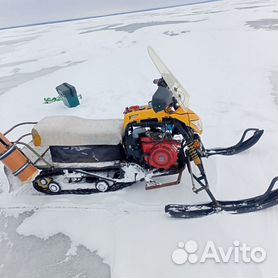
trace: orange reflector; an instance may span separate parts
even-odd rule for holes
[[[0,134],[0,159],[5,166],[16,176],[24,183],[27,182],[32,181],[37,174],[38,173],[38,169],[34,166],[24,154],[1,133]]]
[[[41,138],[39,134],[35,128],[33,128],[32,131],[33,142],[36,147],[37,147],[41,146],[42,142],[41,143]]]

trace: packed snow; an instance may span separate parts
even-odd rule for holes
[[[211,188],[219,200],[229,200],[249,197],[263,193],[278,170],[277,80],[278,70],[277,35],[277,1],[271,0],[225,0],[168,9],[63,23],[4,30],[0,31],[0,108],[1,114],[0,131],[4,132],[16,123],[26,121],[37,121],[47,116],[71,115],[93,119],[120,119],[126,106],[148,103],[156,89],[151,80],[160,77],[147,54],[148,44],[154,48],[190,94],[190,108],[201,117],[204,127],[203,142],[208,147],[230,146],[237,141],[246,127],[257,127],[265,130],[263,137],[251,150],[233,157],[212,157],[204,161]],[[33,236],[46,240],[61,233],[73,241],[67,253],[74,257],[74,247],[83,246],[101,257],[110,267],[111,277],[277,277],[278,243],[278,208],[274,207],[263,211],[242,215],[222,213],[198,219],[173,219],[164,214],[164,206],[169,203],[182,203],[193,204],[208,200],[204,193],[194,194],[191,190],[189,174],[184,173],[181,184],[163,189],[145,191],[145,183],[140,183],[117,192],[82,196],[78,195],[46,196],[35,191],[30,184],[11,188],[1,167],[0,194],[1,217],[17,217],[23,213],[31,212],[15,230],[21,236]],[[172,259],[172,253],[188,239],[198,242],[198,256],[208,241],[212,240],[218,246],[229,248],[236,241],[254,247],[259,246],[266,250],[267,256],[263,263],[241,262],[216,263],[212,260],[202,263],[175,264]],[[56,96],[55,87],[64,82],[72,84],[83,97],[80,106],[69,109],[62,102],[43,104],[43,98]],[[30,126],[20,128],[12,132],[8,139],[13,140],[30,131]],[[7,277],[2,275],[5,265],[0,257],[0,276]],[[74,277],[64,271],[59,277]],[[0,241],[9,239],[9,232]],[[81,277],[95,277],[83,273]]]

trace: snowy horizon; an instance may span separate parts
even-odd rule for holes
[[[83,0],[81,3],[76,0],[63,0],[57,1],[51,0],[46,3],[33,0],[20,1],[16,0],[0,0],[0,30],[5,29],[35,25],[54,23],[98,17],[115,15],[120,14],[167,8],[172,7],[202,3],[207,2],[218,1],[220,0],[151,0],[153,1],[144,0],[139,2],[134,0],[130,1],[122,0],[116,1],[107,0],[100,3],[97,1]]]

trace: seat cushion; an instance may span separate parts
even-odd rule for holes
[[[35,125],[32,131],[33,139],[36,146],[71,146],[94,145],[117,145],[121,142],[124,130],[123,129],[123,120],[119,119],[86,119],[74,116],[53,116],[49,117],[45,117]],[[37,140],[38,136],[40,140]]]

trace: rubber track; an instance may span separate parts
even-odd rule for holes
[[[52,178],[56,176],[61,175],[61,172],[55,173],[54,171],[53,173],[47,172],[42,172],[41,174],[37,176],[35,180],[33,182],[33,187],[39,192],[50,195],[54,195],[71,194],[87,195],[90,194],[101,193],[117,191],[130,186],[135,183],[116,183],[110,187],[107,191],[103,192],[101,192],[96,189],[78,189],[66,190],[62,190],[59,192],[55,193],[50,191],[50,190],[42,188],[43,187],[38,186],[37,181],[38,179],[46,177],[52,177]],[[78,183],[75,184],[78,186]]]

